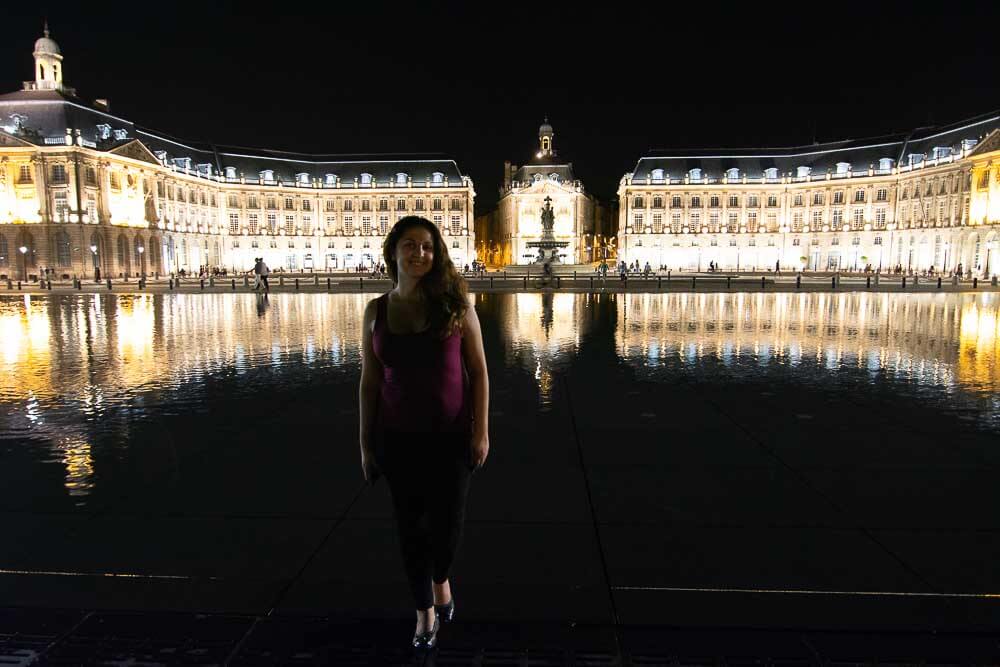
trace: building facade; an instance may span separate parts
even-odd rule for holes
[[[921,128],[905,134],[792,148],[760,150],[662,151],[640,159],[633,172],[624,174],[619,187],[618,257],[625,262],[673,270],[704,271],[712,264],[723,270],[785,270],[838,271],[851,270],[956,271],[986,277],[1000,271],[997,252],[1000,229],[1000,132],[1000,112],[943,127]]]
[[[490,236],[484,243],[484,258],[492,264],[529,264],[534,262],[539,253],[526,245],[531,241],[538,241],[542,235],[541,216],[545,198],[550,196],[555,214],[554,232],[556,240],[570,243],[560,258],[564,263],[573,264],[592,261],[594,254],[594,200],[585,192],[583,184],[574,177],[572,163],[559,160],[554,144],[554,130],[547,121],[538,129],[538,151],[529,162],[522,166],[505,163],[504,182],[496,211],[481,222],[481,228],[489,230]]]
[[[461,173],[453,160],[440,157],[373,159],[236,149],[172,139],[113,115],[105,102],[86,103],[63,83],[62,55],[47,31],[35,44],[35,81],[25,82],[21,91],[0,96],[0,278],[27,279],[37,275],[94,277],[96,267],[104,277],[197,272],[203,267],[242,271],[252,267],[254,257],[263,257],[270,267],[294,271],[350,270],[380,261],[382,242],[393,222],[406,215],[422,215],[440,226],[454,263],[459,267],[475,259],[473,227],[474,188],[471,179]]]

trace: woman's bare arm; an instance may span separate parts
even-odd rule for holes
[[[472,461],[475,466],[481,466],[485,461],[489,450],[488,427],[489,403],[489,381],[480,323],[475,309],[470,305],[464,320],[462,345],[463,357],[471,380],[472,405],[474,418],[472,444]]]
[[[372,343],[372,328],[377,310],[377,300],[372,300],[367,305],[364,313],[362,331],[361,377],[359,391],[359,441],[363,456],[371,452],[373,447],[372,436],[372,428],[376,410],[377,399],[383,374],[383,370],[380,363],[374,354]]]

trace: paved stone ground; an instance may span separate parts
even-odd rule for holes
[[[56,484],[38,483],[48,468],[24,447],[0,452],[0,664],[437,664],[462,665],[857,664],[1000,664],[1000,484],[999,438],[930,406],[868,400],[813,388],[768,388],[715,376],[679,374],[673,384],[652,384],[625,372],[610,373],[614,346],[594,343],[567,372],[553,376],[550,402],[539,408],[536,382],[528,373],[498,375],[493,382],[492,457],[473,482],[465,540],[452,578],[459,622],[443,629],[436,654],[414,657],[407,647],[413,622],[384,482],[367,489],[359,479],[355,432],[356,377],[342,377],[321,389],[274,397],[251,438],[245,424],[260,406],[228,397],[222,384],[204,409],[130,426],[129,446],[100,464],[101,482],[88,502],[79,506]]]

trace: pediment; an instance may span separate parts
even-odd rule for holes
[[[1000,150],[1000,129],[996,129],[991,132],[973,148],[969,155],[972,156],[976,156],[995,151]]]
[[[156,165],[161,164],[153,154],[140,140],[135,139],[129,142],[110,150],[109,153],[115,154]]]
[[[540,183],[533,183],[527,190],[527,192],[534,195],[539,194],[564,194],[574,192],[573,188],[547,180],[545,180]]]
[[[5,131],[0,130],[0,147],[32,147],[34,145]]]

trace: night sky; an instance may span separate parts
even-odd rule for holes
[[[505,158],[520,165],[537,146],[537,127],[548,114],[561,158],[572,161],[587,190],[604,200],[613,198],[619,180],[649,148],[778,146],[869,136],[949,122],[1000,109],[1000,58],[997,3],[975,3],[970,9],[953,9],[961,3],[936,3],[938,15],[910,3],[744,3],[743,8],[727,8],[725,3],[608,3],[590,11],[575,2],[511,2],[492,5],[365,2],[269,3],[267,11],[252,13],[250,3],[145,3],[149,10],[111,3],[16,3],[4,10],[0,57],[0,90],[10,93],[32,76],[32,48],[46,16],[65,57],[66,82],[85,99],[109,97],[114,114],[175,137],[226,144],[318,153],[445,152],[475,181],[478,214],[495,205]]]

